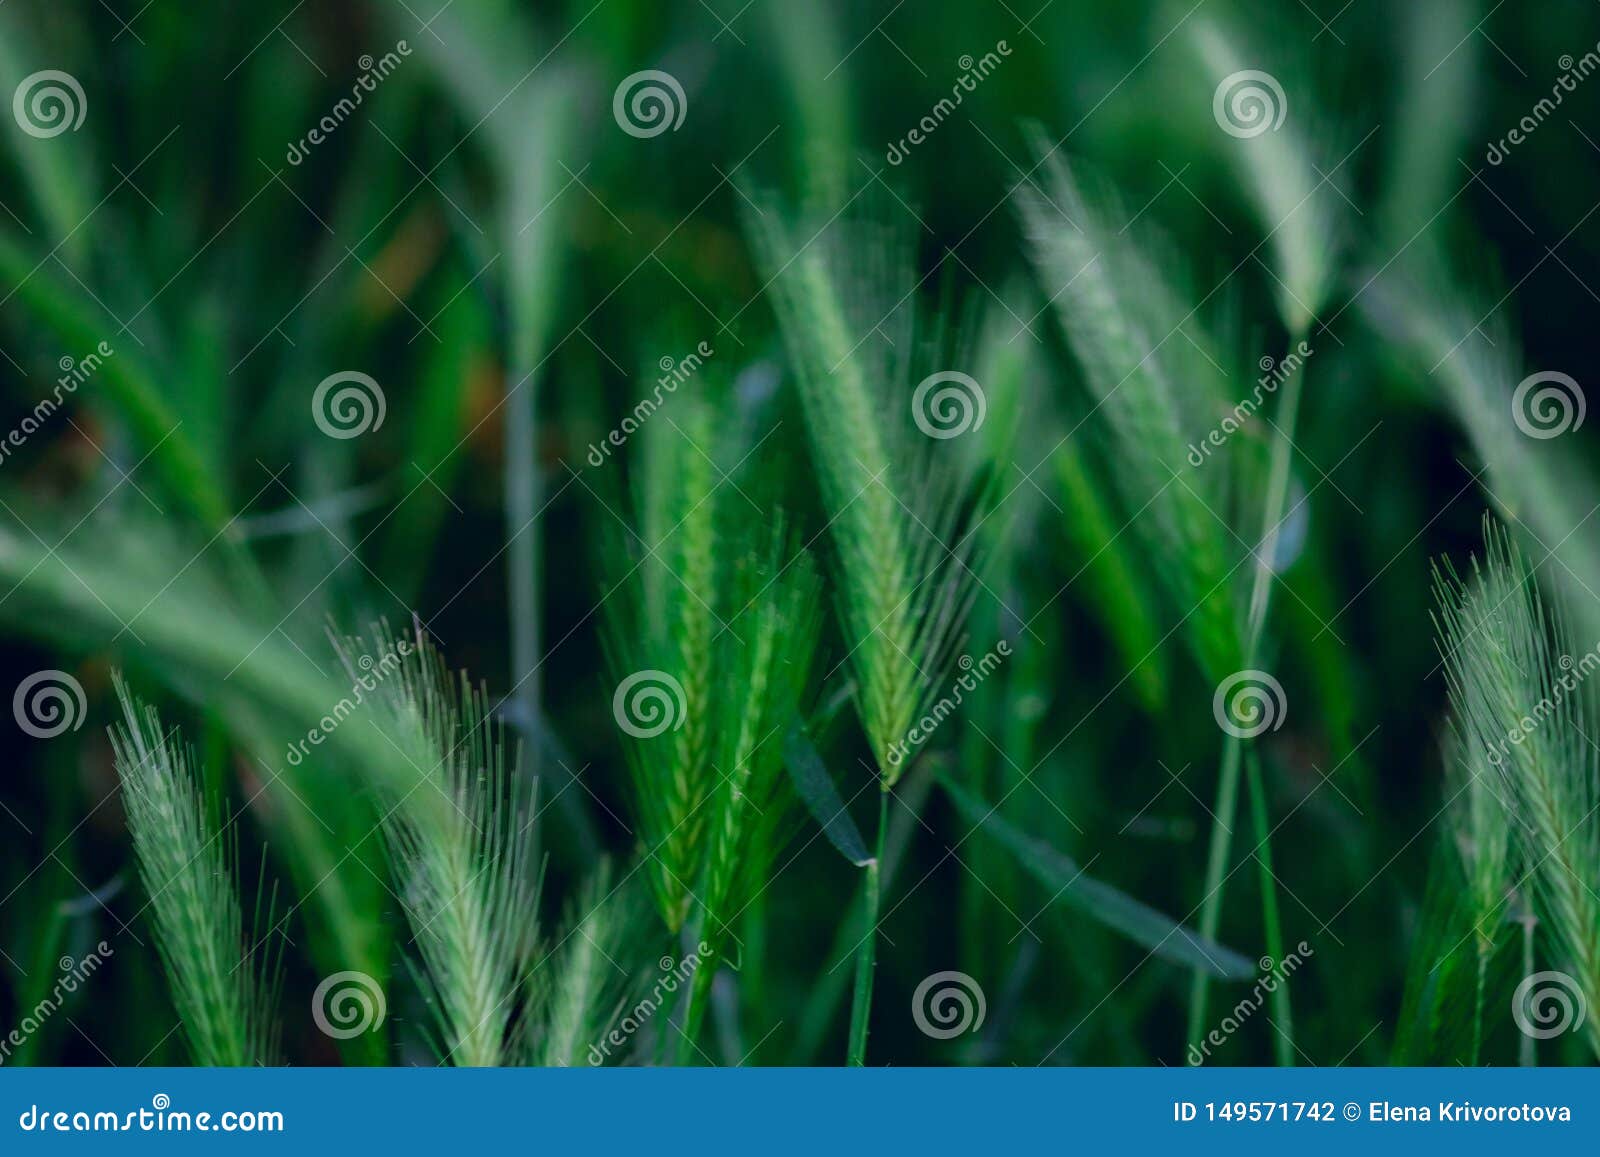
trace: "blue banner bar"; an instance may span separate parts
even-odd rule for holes
[[[1295,1153],[1415,1152],[1418,1145],[1482,1146],[1504,1155],[1506,1142],[1594,1145],[1600,1136],[1596,1069],[1052,1069],[711,1070],[195,1069],[0,1069],[0,1153],[33,1153],[85,1146],[150,1153],[195,1144],[215,1151],[230,1145],[303,1153],[367,1151],[452,1154],[465,1145],[503,1142],[521,1152],[691,1154],[698,1157],[723,1149],[771,1153],[988,1153],[1024,1144],[1067,1153],[1096,1145],[1137,1146],[1132,1152],[1238,1153],[1255,1144],[1293,1145]]]

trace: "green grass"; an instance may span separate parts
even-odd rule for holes
[[[1206,1063],[1592,1064],[1600,996],[1593,640],[1600,638],[1600,498],[1581,307],[1600,272],[1586,97],[1566,100],[1497,163],[1485,153],[1549,93],[1551,61],[1600,39],[1600,15],[1576,5],[1536,22],[1469,0],[1395,20],[1377,4],[1050,5],[1036,16],[941,0],[887,14],[840,3],[721,5],[347,2],[277,15],[13,0],[0,7],[0,94],[47,67],[72,72],[87,95],[84,124],[51,137],[0,126],[0,692],[48,675],[66,723],[18,718],[17,754],[0,781],[0,1027],[33,1023],[59,969],[104,940],[109,962],[4,1058],[26,1064],[1181,1064],[1203,1044]],[[319,382],[364,374],[383,395],[384,423],[330,437],[311,410]],[[613,111],[619,84],[648,69],[670,74],[683,123],[642,134]],[[954,972],[987,1013],[955,1038],[930,1033],[911,1003],[930,977]],[[1549,973],[1589,1005],[1584,1027],[1545,1037],[1523,1027],[1556,998],[1523,986]],[[337,977],[358,979],[361,1032],[327,1032],[313,998]],[[1248,1017],[1253,981],[1304,942],[1313,951]],[[400,64],[347,109],[361,57],[394,51]],[[974,89],[950,86],[1001,39],[1009,50]],[[1261,728],[1224,691],[1265,687]],[[337,127],[297,159],[284,152],[328,116]],[[1269,119],[1240,126],[1242,79]]]

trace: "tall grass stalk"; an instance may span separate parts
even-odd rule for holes
[[[774,204],[746,217],[793,366],[810,449],[831,536],[840,618],[855,680],[857,711],[877,764],[880,818],[887,814],[888,796],[907,763],[895,753],[944,680],[973,593],[973,536],[957,532],[971,490],[962,470],[941,474],[933,470],[927,438],[917,442],[911,410],[928,337],[918,332],[909,248],[902,232],[868,219],[838,219],[815,229],[791,226]],[[864,867],[862,889],[871,924],[858,949],[848,1056],[851,1064],[862,1064],[871,1005],[884,832],[881,822],[875,838],[880,854]]]
[[[1307,94],[1297,94],[1293,114],[1264,134],[1239,138],[1220,133],[1273,250],[1276,302],[1292,349],[1305,339],[1329,296],[1337,273],[1339,221],[1333,206],[1333,163],[1316,164],[1311,141],[1318,138],[1319,113]],[[1278,546],[1288,495],[1304,372],[1298,361],[1281,387],[1250,596],[1244,654],[1244,669],[1259,669],[1278,556]],[[1215,932],[1224,900],[1240,760],[1225,751],[1221,766],[1201,920],[1202,931]],[[1223,83],[1250,67],[1254,59],[1240,31],[1204,15],[1192,23],[1189,38],[1201,63],[1214,80]],[[1189,1042],[1197,1045],[1205,1019],[1209,978],[1197,970],[1192,983]],[[1274,996],[1282,1057],[1290,1049],[1288,987],[1280,984]],[[1262,881],[1263,922],[1270,935],[1277,922],[1274,883],[1267,874]],[[1258,850],[1264,866],[1270,858],[1264,799],[1256,823]],[[1265,115],[1275,116],[1280,110],[1273,106]]]

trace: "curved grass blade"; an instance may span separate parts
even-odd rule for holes
[[[974,794],[942,776],[941,783],[962,817],[1015,855],[1024,867],[1055,894],[1053,902],[1065,903],[1128,937],[1155,955],[1200,970],[1217,979],[1246,979],[1256,974],[1256,962],[1205,937],[1111,885],[1086,876],[1075,862],[1046,843],[1020,831]]]

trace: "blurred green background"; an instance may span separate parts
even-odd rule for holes
[[[1105,496],[1115,464],[1050,304],[1062,288],[1033,274],[1012,198],[1044,177],[1029,131],[1120,193],[1128,222],[1164,233],[1245,370],[1286,347],[1273,250],[1211,106],[1217,80],[1186,41],[1202,18],[1232,29],[1242,61],[1277,78],[1326,198],[1335,287],[1315,320],[1293,465],[1298,514],[1270,634],[1288,718],[1259,742],[1284,943],[1313,950],[1293,979],[1295,1063],[1450,1062],[1450,1046],[1410,1045],[1430,867],[1440,848],[1442,680],[1430,617],[1429,561],[1475,549],[1485,508],[1525,520],[1583,587],[1593,439],[1587,426],[1563,436],[1560,493],[1577,517],[1552,531],[1516,463],[1494,463],[1440,356],[1471,336],[1513,366],[1502,393],[1534,369],[1585,375],[1600,276],[1600,84],[1586,77],[1497,165],[1488,154],[1600,40],[1595,4],[1488,5],[1469,0],[1125,3],[1019,0],[580,0],[576,3],[416,0],[197,5],[131,0],[12,0],[0,7],[0,95],[56,69],[80,85],[83,122],[53,136],[0,126],[0,430],[36,425],[0,462],[0,690],[58,669],[84,689],[81,719],[50,740],[14,728],[0,785],[0,1028],[21,1019],[62,957],[108,938],[115,963],[38,1032],[16,1064],[164,1064],[185,1060],[133,869],[107,739],[115,668],[181,726],[231,817],[247,891],[261,872],[283,886],[285,1052],[296,1064],[427,1059],[400,961],[407,942],[359,776],[310,764],[281,782],[283,745],[342,682],[327,635],[417,622],[502,705],[542,783],[547,920],[606,852],[628,865],[638,855],[602,637],[606,542],[625,522],[632,448],[590,455],[665,371],[701,347],[729,417],[779,431],[760,453],[763,486],[812,538],[823,526],[786,360],[744,223],[771,203],[881,216],[914,239],[921,299],[993,370],[987,465],[1000,500],[970,637],[1020,639],[1017,657],[941,731],[908,779],[878,952],[872,1063],[1182,1064],[1187,972],[1053,901],[1058,893],[980,839],[930,780],[944,770],[995,799],[1028,772],[1002,814],[1118,888],[1182,920],[1200,903],[1221,742],[1206,681],[1182,647],[1182,607],[1144,606],[1139,585],[1157,565],[1116,532],[1139,512]],[[847,911],[859,875],[805,819],[750,920],[758,950],[722,993],[703,1047],[715,1063],[842,1063],[850,971]],[[389,1052],[336,1047],[302,1013],[320,975],[355,962],[393,980]],[[951,1042],[922,1034],[906,1010],[919,981],[946,968],[978,978],[988,999],[983,1028]],[[359,437],[329,437],[314,416],[313,392],[335,373],[368,374],[384,401]],[[681,125],[627,132],[613,104],[626,77],[664,71],[681,88]],[[1216,938],[1250,959],[1266,954],[1255,868],[1234,877]],[[1267,1063],[1283,1049],[1265,1011],[1230,1035],[1214,1062]],[[1451,333],[1421,354],[1395,304],[1435,294]],[[894,149],[988,52],[997,64],[919,144]],[[846,800],[871,776],[848,729],[828,760]],[[1494,1015],[1484,1059],[1515,1062],[1516,1028]],[[644,912],[631,949],[645,962],[674,947]],[[1585,1058],[1571,1039],[1540,1045],[1545,1063]],[[1222,983],[1211,998],[1220,1017],[1249,987]],[[846,649],[830,631],[819,668],[834,672]],[[97,352],[100,364],[63,394],[56,384]]]

